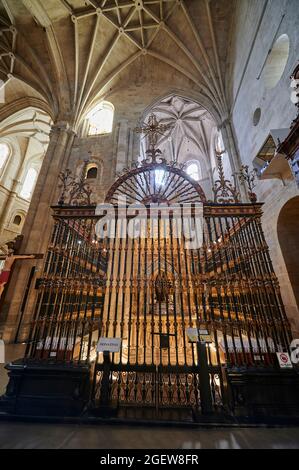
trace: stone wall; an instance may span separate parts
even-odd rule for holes
[[[295,109],[290,100],[289,76],[298,59],[299,37],[298,0],[237,0],[231,39],[231,49],[226,80],[226,88],[230,103],[232,127],[227,116],[222,116],[222,122],[214,122],[222,128],[224,141],[228,155],[224,164],[226,175],[236,170],[241,161],[252,166],[252,162],[271,129],[288,127],[295,115]],[[24,229],[23,249],[29,252],[45,252],[52,224],[49,206],[57,201],[58,173],[67,167],[79,175],[86,157],[99,165],[98,178],[90,182],[96,196],[96,202],[102,201],[108,189],[114,181],[118,172],[138,158],[140,137],[132,132],[139,120],[150,107],[160,99],[175,93],[197,101],[199,95],[194,90],[194,83],[176,70],[146,55],[142,56],[118,75],[118,79],[108,84],[100,97],[113,103],[115,110],[113,133],[106,135],[87,137],[84,122],[75,137],[71,118],[57,122],[52,131],[51,143],[46,154]],[[299,331],[299,315],[279,244],[277,233],[277,222],[281,208],[290,199],[298,194],[298,189],[292,180],[283,181],[275,179],[258,182],[257,191],[260,200],[265,201],[263,223],[275,269],[281,284],[284,301],[294,328]],[[287,32],[290,39],[290,54],[282,78],[274,88],[266,89],[262,70],[274,39]],[[16,263],[14,282],[20,283],[16,294],[12,285],[3,311],[4,322],[7,315],[11,317],[11,330],[13,330],[31,264],[21,273],[20,263]],[[254,127],[252,120],[255,108],[261,108],[261,121]],[[28,305],[28,317],[34,304],[34,294]],[[211,156],[211,172],[216,169]],[[43,262],[37,262],[38,270]],[[199,101],[203,107],[208,103]]]
[[[253,161],[267,137],[271,129],[288,128],[296,114],[294,105],[290,102],[290,76],[298,61],[299,39],[299,25],[298,0],[238,0],[235,18],[235,33],[232,39],[232,46],[230,62],[233,66],[231,70],[229,83],[231,98],[231,112],[238,150],[243,163],[253,166]],[[298,188],[293,180],[272,179],[259,181],[256,190],[259,200],[265,203],[264,207],[263,226],[276,272],[279,278],[284,302],[294,330],[299,331],[299,314],[279,244],[277,232],[277,222],[281,209],[287,201],[298,194]],[[267,88],[265,78],[265,64],[268,53],[276,39],[286,32],[289,37],[290,43],[289,56],[282,76],[276,86],[271,89]],[[261,117],[259,123],[254,127],[253,120],[253,115],[256,108],[261,108]]]
[[[6,242],[13,240],[16,236],[20,234],[22,229],[29,206],[29,201],[21,198],[19,194],[21,185],[19,180],[20,172],[26,151],[26,146],[25,139],[9,138],[1,139],[1,142],[8,144],[11,152],[5,165],[0,173],[0,246],[4,246]],[[13,224],[13,222],[15,215],[19,215],[23,218],[20,226]]]

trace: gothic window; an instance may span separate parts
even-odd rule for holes
[[[13,223],[15,225],[20,226],[22,221],[22,217],[20,215],[16,215],[14,218]]]
[[[198,161],[191,161],[187,163],[186,172],[190,177],[196,181],[198,181],[202,178],[201,173],[201,169]]]
[[[215,143],[215,148],[218,153],[221,153],[225,151],[225,149],[221,132],[219,132],[216,134]]]
[[[3,143],[0,143],[0,171],[3,169],[8,159],[10,152],[10,150],[7,144]]]
[[[38,174],[36,169],[32,168],[31,167],[28,171],[24,181],[20,195],[23,198],[29,200],[31,197],[34,189]]]
[[[103,101],[94,108],[87,116],[89,123],[89,128],[88,135],[90,136],[103,134],[107,134],[112,132],[114,112],[114,106],[109,102]]]

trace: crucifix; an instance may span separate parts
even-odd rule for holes
[[[16,242],[14,241],[7,244],[8,248],[8,255],[0,255],[0,261],[4,260],[4,264],[2,270],[0,274],[0,300],[6,285],[8,282],[10,277],[14,262],[17,260],[38,259],[42,259],[44,255],[42,254],[15,254],[16,248]]]

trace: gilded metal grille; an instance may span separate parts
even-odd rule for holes
[[[174,236],[174,215],[166,228],[162,215],[158,216],[156,234],[151,238],[129,237],[98,240],[94,231],[98,217],[93,207],[54,207],[55,224],[46,259],[43,277],[40,279],[37,302],[26,353],[27,360],[58,362],[84,362],[96,364],[93,384],[95,401],[100,398],[103,363],[101,354],[96,355],[95,347],[99,337],[122,337],[120,352],[111,355],[109,386],[110,401],[123,405],[140,405],[152,407],[200,407],[198,369],[200,365],[195,344],[189,342],[186,332],[189,327],[207,329],[211,337],[207,350],[213,403],[215,407],[221,406],[223,393],[222,368],[274,367],[275,352],[288,349],[291,335],[282,302],[279,288],[261,226],[261,204],[230,204],[224,205],[204,203],[203,244],[195,249],[187,249],[183,240]],[[115,226],[115,235],[123,221],[119,217]]]
[[[80,216],[80,211],[72,208],[62,215],[59,211],[55,216],[55,222],[52,236],[46,256],[43,275],[38,281],[38,294],[35,311],[26,352],[26,357],[36,360],[45,360],[65,362],[76,361],[84,361],[89,362],[91,354],[95,355],[95,348],[98,338],[98,332],[102,314],[107,260],[107,253],[103,243],[98,242],[95,233],[96,219],[91,217]]]

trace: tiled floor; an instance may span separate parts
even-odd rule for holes
[[[140,448],[151,449],[243,449],[252,448],[299,449],[299,428],[260,429],[262,428],[226,429],[222,428],[214,429],[159,428],[132,427],[116,425],[96,425],[92,426],[80,425],[38,424],[15,423],[0,422],[0,449],[55,449],[59,448],[66,449],[136,449]]]

